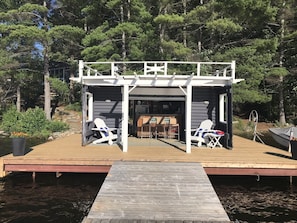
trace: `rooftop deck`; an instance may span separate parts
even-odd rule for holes
[[[233,84],[241,81],[243,79],[236,79],[235,74],[235,61],[227,62],[194,62],[172,61],[135,61],[113,62],[91,62],[79,61],[79,76],[71,79],[82,84],[92,86],[112,86],[116,85],[121,86],[125,85],[134,86],[168,86],[174,87],[187,86],[190,82],[192,86],[225,86],[227,82]]]
[[[229,175],[256,175],[297,176],[297,160],[291,159],[291,153],[269,146],[236,136],[233,137],[234,147],[232,151],[224,148],[209,148],[192,146],[192,154],[185,153],[186,145],[173,139],[141,139],[133,137],[128,137],[128,152],[124,153],[119,146],[115,144],[110,146],[106,144],[81,146],[81,134],[75,134],[70,136],[42,144],[34,147],[24,156],[19,156],[15,157],[10,154],[0,158],[0,173],[4,176],[5,172],[16,171],[41,172],[108,172],[114,161],[144,161],[167,162],[199,162],[204,168],[207,174],[216,175],[222,174]]]

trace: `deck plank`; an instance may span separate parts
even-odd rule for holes
[[[234,144],[233,150],[229,150],[224,148],[210,148],[193,146],[190,154],[185,153],[185,144],[172,139],[164,141],[153,139],[142,139],[129,137],[128,152],[123,152],[117,144],[110,146],[106,144],[97,145],[81,146],[81,134],[75,134],[70,136],[42,144],[31,148],[31,151],[24,156],[13,157],[12,154],[7,155],[0,158],[0,176],[10,171],[43,171],[78,172],[88,172],[88,166],[90,172],[96,171],[96,165],[99,171],[104,170],[108,170],[114,161],[145,161],[168,162],[200,162],[204,168],[214,171],[217,174],[224,173],[227,168],[234,168],[233,173],[244,175],[244,169],[248,169],[247,174],[253,174],[252,169],[256,169],[255,174],[261,174],[261,169],[265,170],[262,173],[273,175],[275,169],[275,175],[280,175],[297,176],[297,160],[293,160],[289,152],[236,136],[233,136]]]
[[[117,161],[113,165],[102,186],[85,221],[86,222],[98,222],[105,221],[109,222],[116,221],[125,221],[129,222],[136,221],[154,221],[158,222],[171,221],[183,222],[184,221],[207,222],[230,222],[230,221],[217,196],[202,166],[198,163],[172,163],[150,162],[123,162]]]

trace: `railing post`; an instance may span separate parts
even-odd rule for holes
[[[156,62],[154,64],[154,70],[153,68],[154,72],[154,75],[157,75],[157,68],[158,66]]]
[[[236,63],[234,59],[231,64],[231,67],[232,77],[235,81],[235,73]]]
[[[225,68],[223,72],[223,77],[226,77],[227,72],[227,68]]]
[[[201,64],[199,61],[197,64],[197,76],[200,76]]]
[[[144,75],[147,75],[147,62],[144,62]]]
[[[111,62],[111,76],[114,76],[115,74],[115,67],[114,62]]]

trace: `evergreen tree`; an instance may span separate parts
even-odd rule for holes
[[[110,0],[112,1],[107,1],[105,11],[110,15],[109,19],[105,21],[99,26],[90,32],[90,34],[84,38],[83,43],[86,48],[81,52],[85,60],[90,60],[94,61],[103,60],[114,60],[118,61],[129,60],[139,60],[144,58],[142,47],[144,29],[142,27],[146,28],[147,19],[151,16],[143,10],[143,4],[139,1],[126,1]]]
[[[67,26],[53,26],[49,21],[50,15],[51,17],[50,11],[53,1],[45,2],[47,1],[36,1],[37,4],[25,3],[15,9],[4,12],[0,15],[3,22],[0,27],[2,34],[3,32],[2,44],[4,43],[8,49],[12,50],[13,49],[19,52],[24,48],[26,49],[27,55],[32,55],[33,52],[41,52],[44,66],[43,72],[44,80],[44,110],[48,119],[51,119],[51,105],[50,86],[49,79],[50,75],[49,70],[50,56],[54,56],[53,52],[57,55],[62,55],[63,53],[56,52],[58,48],[62,52],[67,49],[65,43],[63,48],[63,43],[67,42],[67,48],[72,48],[77,36],[81,36],[82,31],[78,28]],[[73,54],[68,56],[70,57],[74,55]],[[21,62],[19,58],[18,62]]]
[[[293,0],[174,0],[99,0],[95,1],[73,0],[22,0],[18,1],[4,0],[0,2],[0,43],[3,50],[0,54],[0,73],[2,80],[0,97],[7,99],[11,92],[18,95],[17,99],[20,103],[20,92],[30,94],[25,88],[29,82],[36,82],[36,75],[44,75],[45,110],[48,118],[50,113],[50,99],[49,64],[53,62],[61,62],[70,65],[72,77],[77,70],[77,60],[82,58],[87,61],[97,61],[112,60],[116,61],[131,60],[180,60],[203,61],[225,61],[236,60],[236,76],[246,80],[234,86],[234,106],[238,112],[244,111],[244,105],[249,104],[271,106],[271,118],[277,118],[282,125],[286,122],[286,114],[295,112],[296,92],[296,79],[297,9],[297,3]],[[43,70],[33,65],[43,63]],[[5,55],[9,55],[9,59],[5,60]],[[5,88],[10,86],[9,91]]]

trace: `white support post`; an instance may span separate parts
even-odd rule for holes
[[[221,94],[219,97],[219,120],[220,122],[224,122],[226,121],[225,118],[226,109],[225,106],[225,102],[226,94]]]
[[[191,125],[192,119],[191,115],[192,99],[192,85],[190,84],[188,85],[187,85],[186,106],[186,153],[191,153]]]
[[[123,149],[122,147],[123,152],[128,152],[128,134],[129,116],[129,87],[128,85],[124,85],[123,87],[122,110],[122,129],[121,133],[122,145]]]
[[[88,110],[87,115],[87,120],[89,121],[93,121],[94,119],[93,112],[94,108],[92,107],[94,107],[93,103],[94,105],[93,100],[93,94],[92,94],[88,92],[86,93],[87,97],[87,101],[88,105],[87,112]]]

